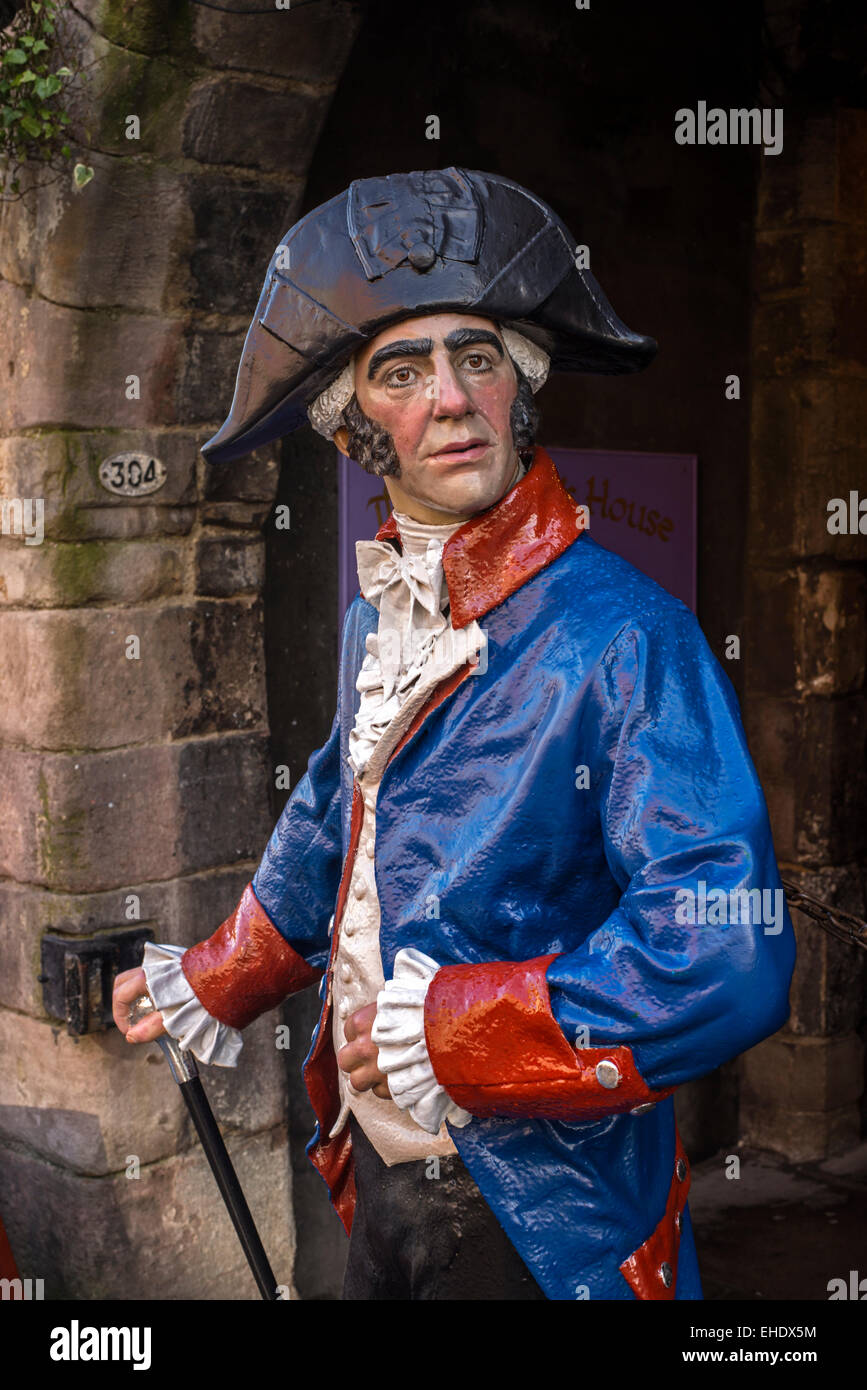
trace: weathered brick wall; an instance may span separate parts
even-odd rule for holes
[[[788,109],[785,154],[762,162],[757,213],[746,681],[748,734],[768,798],[781,870],[821,898],[863,914],[867,840],[867,693],[865,689],[867,542],[863,534],[830,534],[828,502],[856,491],[867,498],[867,333],[867,112],[824,104],[820,113],[795,121]],[[860,1133],[859,1101],[864,1090],[864,1050],[858,1029],[864,1018],[864,953],[834,940],[796,911],[799,951],[789,1026],[744,1058],[741,1116],[744,1139],[800,1159],[815,1159],[856,1144]]]
[[[276,455],[257,456],[238,467],[207,471],[197,451],[225,414],[243,337],[272,247],[295,218],[317,134],[354,36],[354,7],[336,2],[270,16],[232,17],[176,0],[86,0],[70,18],[70,39],[94,65],[76,111],[78,150],[95,177],[79,194],[60,184],[2,210],[0,336],[4,340],[0,497],[45,500],[45,541],[0,537],[0,1089],[0,1210],[23,1276],[45,1279],[47,1298],[247,1298],[256,1292],[179,1098],[157,1048],[129,1049],[115,1029],[75,1039],[45,1013],[39,980],[40,939],[47,930],[75,937],[131,926],[129,895],[158,939],[192,945],[230,913],[272,828],[261,592],[264,574],[262,529],[277,487]],[[239,1072],[213,1071],[205,1080],[279,1279],[291,1281],[293,1254],[284,1067],[271,1016],[248,1030]],[[140,501],[112,496],[99,483],[98,465],[120,451],[148,452],[166,464],[165,487]],[[126,139],[128,115],[140,117],[140,139]],[[140,1159],[140,1178],[127,1177],[132,1154]],[[139,638],[139,658],[127,657],[130,635]]]

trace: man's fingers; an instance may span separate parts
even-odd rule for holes
[[[124,1002],[131,1002],[142,993],[146,992],[147,988],[145,972],[141,966],[122,972],[116,976],[112,993]]]
[[[145,1043],[153,1041],[165,1031],[161,1012],[157,1011],[149,1015],[134,1027],[126,1031],[127,1041],[135,1043]]]
[[[129,1008],[133,1001],[147,992],[146,978],[142,967],[123,972],[116,977],[112,996],[112,1011],[115,1024],[123,1033],[127,1032]]]
[[[156,1011],[148,1015],[132,1028],[129,1027],[129,1014],[132,1003],[143,995],[147,994],[147,983],[145,973],[141,966],[131,970],[120,973],[115,980],[112,999],[112,1009],[114,1021],[119,1030],[124,1033],[130,1043],[145,1043],[153,1041],[165,1031],[161,1013]]]
[[[347,1018],[344,1027],[344,1035],[347,1042],[351,1042],[363,1035],[370,1033],[376,1014],[377,1003],[373,1002],[357,1010]]]

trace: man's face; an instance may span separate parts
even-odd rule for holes
[[[381,332],[355,357],[355,394],[362,411],[391,434],[400,464],[400,479],[385,477],[393,505],[425,520],[466,518],[493,505],[504,494],[518,463],[509,420],[519,381],[497,326],[484,317],[451,313],[439,313],[407,319]],[[339,447],[344,448],[348,435],[343,428],[334,437]]]

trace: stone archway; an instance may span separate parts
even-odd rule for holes
[[[5,1061],[0,1099],[0,1209],[23,1277],[40,1276],[49,1298],[247,1298],[255,1289],[171,1081],[157,1056],[131,1055],[114,1029],[72,1036],[45,1011],[38,960],[45,931],[74,941],[147,925],[158,939],[190,944],[212,931],[234,906],[272,826],[261,594],[264,570],[262,527],[277,487],[274,452],[207,475],[197,449],[223,419],[246,326],[273,246],[297,214],[318,133],[358,27],[357,5],[333,0],[287,12],[231,14],[182,0],[83,0],[64,12],[68,38],[92,66],[74,112],[76,152],[95,172],[81,193],[59,184],[2,209],[0,311],[5,355],[0,450],[0,497],[44,503],[44,539],[36,544],[10,526],[0,540],[0,737],[5,748],[0,775],[0,1030]],[[293,1252],[284,1070],[270,1020],[247,1031],[246,1082],[231,1073],[207,1078],[215,1109],[231,1122],[230,1146],[280,1280],[291,1281]],[[123,452],[145,453],[165,466],[166,483],[148,497],[110,495],[98,480],[100,463]]]

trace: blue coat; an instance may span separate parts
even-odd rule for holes
[[[704,1075],[780,1028],[786,1020],[795,940],[782,893],[763,795],[750,757],[734,692],[688,607],[581,530],[552,462],[538,449],[532,469],[508,498],[450,540],[443,560],[456,627],[476,615],[488,639],[487,670],[450,683],[385,768],[378,795],[375,871],[381,911],[381,950],[386,980],[400,948],[417,947],[445,967],[431,986],[428,1044],[437,1077],[475,1119],[451,1132],[461,1160],[549,1299],[702,1297],[686,1198],[690,1174],[675,1129],[673,1088]],[[320,1123],[308,1149],[349,1229],[353,1194],[349,1129],[332,1142],[325,1137],[336,1115],[335,1065],[330,1037],[330,967],[361,814],[346,752],[359,700],[355,682],[378,611],[359,594],[344,618],[337,713],[327,743],[313,755],[274,832],[252,884],[255,898],[297,962],[302,982],[322,970],[323,1009],[305,1069]],[[400,539],[392,517],[378,535]],[[426,911],[432,893],[440,901],[438,918]]]

